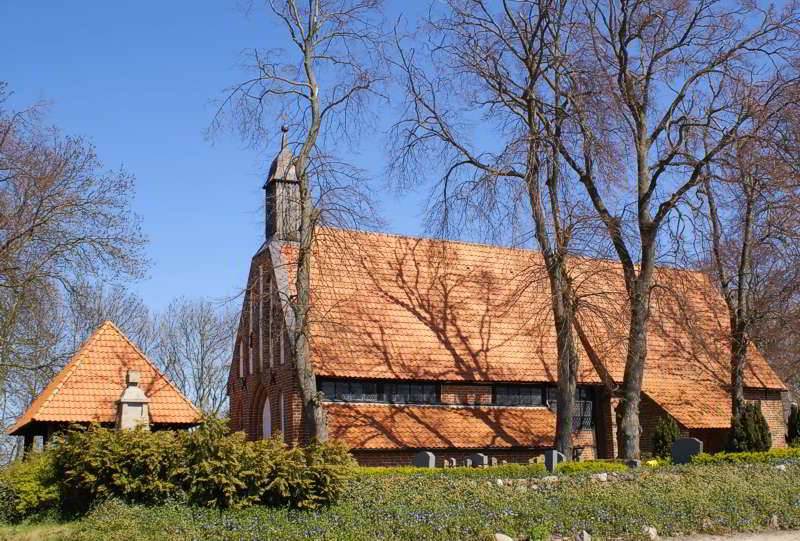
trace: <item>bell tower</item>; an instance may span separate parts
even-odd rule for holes
[[[299,184],[292,158],[287,142],[288,127],[284,125],[281,129],[282,133],[280,150],[271,165],[266,182],[263,187],[265,191],[266,233],[267,242],[273,239],[288,241],[298,241],[300,225],[300,201]]]

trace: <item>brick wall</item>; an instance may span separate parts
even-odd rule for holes
[[[582,448],[579,460],[592,460],[598,457],[597,451],[595,430],[583,430],[576,432],[573,436],[573,448]]]
[[[781,448],[786,446],[786,418],[784,408],[784,402],[780,391],[772,390],[745,389],[745,400],[759,403],[763,414],[769,426],[772,437],[772,446]]]
[[[303,442],[302,401],[283,314],[268,251],[266,250],[253,258],[243,302],[236,344],[233,356],[228,386],[232,430],[243,430],[251,440],[265,437],[265,414],[268,414],[272,434],[282,431],[286,441],[291,444]],[[264,408],[268,401],[270,408]]]
[[[492,387],[489,385],[448,384],[442,384],[440,394],[441,402],[448,404],[483,404],[490,405],[492,402]]]
[[[645,395],[643,393],[640,405],[640,423],[641,429],[640,450],[643,457],[651,457],[653,453],[653,439],[657,423],[661,418],[668,417],[668,413],[654,401]],[[691,432],[679,423],[681,437],[689,437]],[[697,438],[702,440],[704,438]]]

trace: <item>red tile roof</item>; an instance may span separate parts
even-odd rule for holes
[[[355,449],[394,449],[409,448],[416,449],[463,448],[469,449],[518,447],[533,448],[551,447],[554,443],[555,415],[546,408],[428,406],[341,403],[329,403],[325,405],[328,415],[329,435]]]
[[[541,255],[534,251],[466,243],[324,228],[318,231],[313,251],[311,327],[313,364],[319,376],[462,381],[548,382],[556,381],[556,346],[549,297],[549,286]],[[728,319],[724,304],[704,273],[663,268],[656,271],[649,329],[644,391],[688,428],[727,426],[730,412],[725,389],[728,383]],[[609,377],[619,384],[624,374],[627,322],[627,298],[618,262],[576,257],[570,261],[570,272],[579,300],[579,321]],[[750,349],[745,380],[748,387],[779,389],[785,388],[758,350]],[[288,269],[289,289],[293,289],[296,244],[286,243],[281,246],[284,269]],[[579,379],[584,384],[601,383],[600,376],[583,351]]]
[[[117,407],[116,403],[125,388],[127,371],[136,370],[140,372],[140,385],[150,399],[149,408],[152,424],[187,425],[198,424],[201,414],[192,404],[112,322],[106,321],[85,342],[63,369],[59,372],[8,432],[13,435],[19,433],[32,422],[89,422],[112,423],[116,421]]]

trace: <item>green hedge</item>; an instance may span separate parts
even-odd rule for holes
[[[779,462],[794,459],[800,459],[800,448],[777,448],[769,451],[753,452],[724,452],[713,454],[702,453],[693,457],[692,464],[750,464]]]
[[[304,509],[315,509],[335,501],[340,495],[353,471],[354,461],[345,448],[337,444],[316,444],[305,447],[289,447],[278,439],[248,442],[243,433],[230,434],[222,421],[210,419],[196,430],[179,432],[119,431],[92,426],[87,429],[73,429],[59,436],[50,448],[0,470],[0,522],[17,522],[36,513],[59,510],[68,514],[83,513],[99,502],[114,499],[136,504],[159,505],[172,501],[213,508],[242,508],[257,504]]]
[[[479,479],[486,478],[493,479],[497,478],[510,479],[531,478],[549,475],[543,464],[535,463],[533,464],[506,464],[484,468],[457,467],[447,468],[428,468],[404,466],[400,467],[358,467],[357,472],[361,475],[369,477],[401,476],[445,477],[455,479]],[[587,461],[575,461],[562,463],[557,466],[557,473],[568,475],[585,473],[616,472],[629,471],[628,467],[621,460],[589,460]]]
[[[57,508],[59,500],[59,492],[57,484],[58,477],[54,464],[52,455],[48,453],[39,453],[24,461],[17,461],[0,470],[0,522],[16,523],[29,516],[47,512]]]
[[[570,537],[585,529],[595,538],[641,540],[643,526],[654,526],[661,536],[706,532],[753,531],[766,528],[774,514],[782,528],[800,528],[800,465],[790,463],[784,472],[769,464],[736,465],[721,464],[698,466],[670,466],[654,469],[644,468],[602,484],[585,475],[561,476],[558,482],[537,483],[538,488],[499,487],[489,479],[415,475],[360,475],[348,482],[348,489],[336,504],[312,512],[261,506],[240,510],[219,511],[174,504],[156,507],[129,506],[111,501],[97,508],[69,534],[75,541],[180,540],[230,540],[279,539],[283,541],[305,541],[311,539],[354,541],[381,539],[388,541],[412,541],[490,540],[495,532],[502,532],[515,538],[548,539],[552,533]]]

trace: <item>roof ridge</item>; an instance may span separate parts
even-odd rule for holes
[[[469,241],[458,239],[440,238],[417,235],[412,235],[364,229],[349,228],[330,226],[320,226],[319,229],[389,238],[404,239],[418,241],[425,241],[440,244],[455,244],[470,247],[476,247],[530,254],[542,254],[542,250],[531,247],[508,246],[501,244],[493,244],[486,242]],[[586,261],[610,263],[621,267],[621,261],[612,257],[600,257],[578,254],[569,254],[568,258]],[[700,269],[683,268],[662,263],[656,263],[655,269],[661,271],[675,271],[705,276],[708,274]],[[254,258],[261,252],[261,247],[257,253],[253,256]]]
[[[157,366],[154,362],[149,359],[124,333],[111,320],[107,320],[101,325],[101,329],[104,326],[109,325],[125,340],[146,363],[151,366],[158,376],[162,378],[179,396],[185,400],[187,404],[199,414],[201,414],[200,410],[194,405],[192,401],[187,398],[171,381]]]

